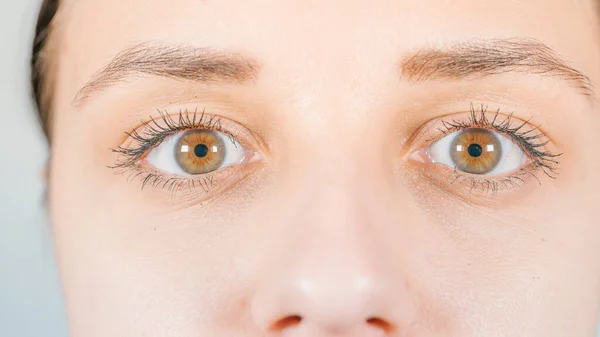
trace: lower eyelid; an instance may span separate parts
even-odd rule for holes
[[[227,167],[220,170],[205,174],[192,176],[178,176],[160,172],[144,164],[121,173],[127,175],[127,181],[141,183],[141,190],[151,190],[155,193],[163,194],[171,199],[175,198],[178,200],[192,200],[195,202],[205,202],[222,193],[233,186],[240,183],[260,167],[260,162]]]
[[[485,207],[503,207],[516,200],[519,200],[539,186],[539,170],[530,164],[508,176],[500,177],[480,177],[471,174],[460,172],[446,166],[428,163],[414,163],[421,177],[418,181],[425,181],[437,190],[441,191],[451,198],[458,198],[469,204],[479,205]]]

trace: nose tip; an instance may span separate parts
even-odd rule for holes
[[[386,294],[383,288],[372,279],[361,277],[356,277],[343,280],[326,278],[318,280],[305,278],[292,280],[284,286],[273,284],[268,286],[261,292],[256,294],[252,304],[252,312],[255,322],[264,332],[292,336],[324,335],[347,336],[388,336],[397,329],[397,317],[391,302],[391,294]]]

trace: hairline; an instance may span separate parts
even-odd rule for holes
[[[41,126],[48,141],[50,144],[51,138],[51,131],[52,108],[54,101],[54,90],[58,69],[58,64],[56,54],[56,50],[59,43],[57,24],[61,12],[60,0],[44,0],[41,7],[36,28],[36,35],[33,42],[33,51],[31,62],[32,93],[36,106]],[[40,22],[42,17],[52,15],[47,20],[47,25],[38,31]],[[53,13],[47,13],[48,7],[55,5]]]

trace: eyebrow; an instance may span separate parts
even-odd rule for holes
[[[550,48],[536,39],[514,38],[473,41],[451,45],[443,49],[427,48],[410,53],[401,61],[401,77],[409,81],[418,82],[437,80],[456,80],[480,78],[512,72],[557,77],[567,81],[587,96],[594,96],[593,88],[589,77],[566,63]],[[149,42],[145,42],[123,50],[89,80],[76,94],[73,104],[77,105],[89,98],[92,94],[141,74],[151,75],[203,83],[228,83],[241,84],[256,80],[260,67],[257,61],[237,53],[219,51],[209,48],[201,48],[185,45],[166,45]]]
[[[73,102],[74,105],[80,104],[87,99],[94,93],[99,92],[111,86],[116,85],[138,75],[151,75],[183,80],[188,80],[207,84],[216,83],[225,83],[242,84],[255,80],[260,68],[257,61],[237,53],[223,52],[208,48],[201,48],[185,45],[166,45],[149,42],[145,42],[128,48],[122,51],[90,79],[78,92]]]
[[[548,46],[534,39],[522,38],[513,38],[511,39],[497,39],[477,41],[456,44],[442,49],[429,48],[418,50],[407,55],[401,62],[401,75],[403,79],[416,82],[435,80],[455,80],[481,78],[505,73],[514,72],[554,77],[558,77],[569,82],[571,86],[578,88],[585,96],[593,96],[593,88],[589,77],[569,65],[563,60]]]

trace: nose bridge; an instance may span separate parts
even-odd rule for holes
[[[297,248],[293,250],[285,249],[293,254],[302,253],[296,259],[300,258],[309,262],[314,258],[336,262],[353,260],[353,268],[365,264],[384,249],[383,245],[376,248],[378,242],[377,237],[384,234],[386,224],[392,219],[391,210],[383,208],[389,193],[386,187],[386,178],[378,172],[382,169],[368,163],[375,162],[373,153],[357,156],[355,151],[362,152],[361,146],[351,142],[347,142],[332,152],[317,149],[312,152],[316,163],[312,165],[304,163],[292,163],[293,170],[288,171],[295,175],[288,178],[287,188],[279,192],[286,197],[281,197],[281,207],[273,218],[274,227],[284,228],[287,235],[286,246]]]
[[[329,213],[342,209],[337,205],[348,205],[348,203],[362,202],[376,193],[379,200],[387,195],[386,186],[389,186],[389,169],[386,165],[391,160],[386,160],[384,151],[385,145],[379,134],[374,134],[360,125],[358,120],[338,122],[333,120],[310,130],[299,131],[301,142],[295,142],[286,149],[280,172],[285,175],[279,180],[286,187],[280,188],[280,192],[284,192],[286,196],[309,197],[301,202],[309,202],[317,197],[320,204],[325,202],[337,207],[325,207],[321,209]]]

